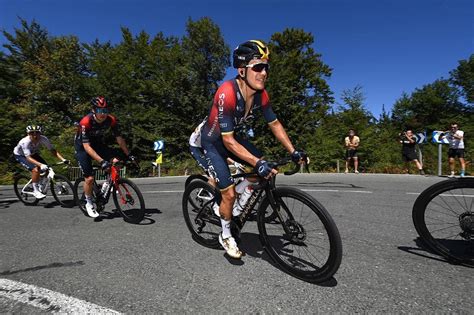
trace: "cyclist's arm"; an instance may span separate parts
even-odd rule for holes
[[[93,159],[98,162],[101,162],[103,160],[90,145],[90,143],[83,143],[83,147],[87,154]]]
[[[59,160],[63,161],[67,160],[55,149],[53,149],[49,151],[53,154],[51,155],[53,155],[59,159]]]
[[[119,145],[121,149],[125,154],[127,156],[129,156],[129,151],[127,146],[126,143],[125,139],[120,136],[118,136],[117,135],[116,140]]]
[[[284,128],[281,123],[277,120],[274,121],[268,124],[271,130],[274,135],[290,154],[292,154],[295,150],[295,149],[290,140]]]
[[[31,155],[27,156],[24,157],[28,160],[27,161],[39,167],[41,167],[42,163],[38,161],[31,157]]]
[[[257,162],[259,159],[250,153],[246,148],[236,141],[233,135],[233,133],[224,133],[226,134],[222,134],[222,138],[224,145],[226,148],[228,150],[238,157],[246,162],[251,166],[255,166]]]

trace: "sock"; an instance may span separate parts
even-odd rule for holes
[[[221,218],[222,234],[222,238],[225,239],[232,236],[230,229],[230,225],[231,221],[229,220],[225,220]]]
[[[93,203],[92,198],[93,197],[89,195],[85,195],[85,197],[87,204],[92,205]]]
[[[39,192],[40,191],[39,188],[39,183],[32,183],[33,188],[34,192]]]

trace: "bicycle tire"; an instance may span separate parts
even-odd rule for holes
[[[208,180],[209,179],[205,176],[200,174],[193,174],[188,177],[185,182],[185,186],[186,188],[189,184],[191,182],[195,180],[201,180],[207,182]]]
[[[474,178],[457,178],[455,179],[448,179],[430,186],[419,195],[414,204],[412,212],[412,219],[417,232],[428,248],[452,262],[457,263],[474,266]],[[441,237],[446,233],[449,237]]]
[[[75,206],[76,202],[73,184],[69,180],[68,178],[62,175],[55,175],[53,180],[50,181],[51,191],[54,198],[61,206],[67,208],[71,208]]]
[[[315,283],[322,283],[332,278],[339,268],[342,260],[342,241],[337,227],[327,210],[316,200],[308,194],[298,189],[290,187],[276,188],[273,193],[275,200],[280,206],[280,215],[284,216],[283,221],[278,217],[273,223],[265,219],[266,209],[271,206],[268,198],[264,199],[258,211],[257,222],[262,245],[267,253],[280,268],[287,273],[306,282]],[[309,251],[309,247],[317,249],[321,248],[327,246],[321,260]],[[285,231],[284,224],[291,233],[291,235]],[[297,254],[304,254],[305,257],[296,257]],[[305,228],[303,223],[312,223]],[[290,210],[289,206],[297,206]],[[324,237],[323,243],[319,240]],[[303,216],[303,209],[306,210]],[[312,261],[307,261],[308,257]],[[309,218],[310,222],[306,222]]]
[[[140,190],[136,184],[130,180],[126,178],[120,178],[117,183],[117,186],[114,186],[112,193],[113,198],[115,206],[122,216],[125,221],[129,223],[136,224],[140,223],[144,219],[145,213],[145,204],[143,196]],[[133,208],[129,209],[124,209],[128,204]],[[137,199],[139,203],[138,208],[136,204]],[[132,196],[132,190],[135,193]]]
[[[220,248],[218,237],[221,230],[221,226],[220,219],[213,213],[212,206],[218,196],[217,190],[206,182],[201,180],[194,180],[188,184],[188,185],[185,189],[182,200],[182,210],[186,225],[191,233],[192,237],[197,243],[210,248]],[[201,194],[203,191],[208,194],[210,199],[206,199],[200,198]]]
[[[15,176],[14,183],[14,189],[15,193],[18,198],[23,204],[31,206],[39,204],[37,203],[40,201],[33,196],[32,195],[23,193],[23,191],[25,188],[28,192],[33,191],[32,183],[30,182],[31,178],[31,177],[21,174]],[[28,183],[29,187],[25,187]]]

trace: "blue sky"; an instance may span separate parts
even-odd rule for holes
[[[468,58],[474,51],[474,0],[392,0],[331,0],[263,0],[257,1],[239,0],[235,1],[157,0],[118,0],[114,1],[100,0],[0,0],[0,28],[10,32],[19,25],[18,16],[30,21],[34,18],[53,35],[77,35],[82,42],[90,42],[96,39],[118,43],[121,38],[120,26],[129,27],[135,34],[142,30],[152,35],[161,31],[166,35],[183,36],[185,31],[185,23],[189,17],[195,20],[204,16],[210,17],[220,28],[227,43],[231,48],[248,39],[259,39],[268,40],[273,33],[283,31],[286,27],[301,28],[315,36],[314,48],[334,71],[329,83],[339,104],[341,91],[361,85],[366,96],[365,106],[377,117],[381,112],[382,104],[388,111],[403,92],[411,93],[416,89],[441,77],[448,78],[450,70],[456,68],[459,60]],[[0,34],[0,44],[5,43],[5,38]],[[227,77],[232,76],[234,72],[230,68]]]

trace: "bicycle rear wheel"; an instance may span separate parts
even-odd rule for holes
[[[75,207],[76,203],[74,191],[74,187],[70,181],[66,177],[62,175],[55,175],[53,180],[51,180],[51,191],[54,198],[61,206],[66,208],[70,208]]]
[[[443,181],[433,185],[421,193],[415,202],[412,213],[413,222],[420,237],[431,250],[454,262],[474,266],[474,178],[458,178]]]
[[[35,205],[40,201],[34,197],[33,194],[33,186],[31,180],[31,178],[25,175],[21,174],[20,174],[15,177],[14,184],[14,189],[15,193],[21,202],[22,202],[26,205]]]
[[[273,193],[277,205],[273,210],[268,198],[264,200],[258,211],[257,221],[262,244],[269,255],[283,270],[291,275],[308,282],[319,283],[329,280],[337,271],[341,263],[342,257],[342,244],[339,232],[333,220],[325,208],[311,196],[300,190],[289,187],[275,189]],[[266,216],[270,210],[278,215],[273,221],[269,221]]]
[[[139,189],[137,185],[130,180],[125,178],[120,178],[118,181],[118,186],[114,188],[113,192],[112,192],[115,205],[123,217],[126,222],[136,224],[140,223],[143,219],[145,214],[145,204],[143,196]]]
[[[214,213],[212,207],[218,197],[215,188],[210,185],[206,182],[201,180],[194,180],[187,185],[183,194],[182,205],[183,214],[186,224],[192,235],[192,238],[201,245],[211,248],[220,248],[218,237],[221,231],[221,226],[220,219]]]

